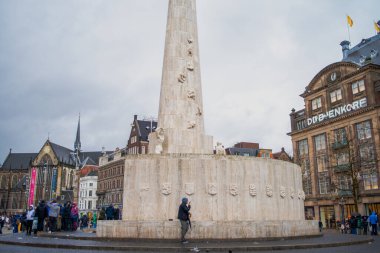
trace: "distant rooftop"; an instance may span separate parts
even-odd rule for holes
[[[380,65],[380,58],[379,54],[380,50],[380,34],[376,35],[366,39],[362,39],[362,41],[355,46],[353,48],[349,49],[350,42],[344,40],[341,44],[343,53],[343,57],[342,62],[352,62],[358,65],[362,66],[370,63]]]

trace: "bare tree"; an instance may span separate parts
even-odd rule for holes
[[[368,189],[377,189],[378,185],[377,178],[377,164],[375,150],[376,152],[372,130],[368,121],[355,125],[354,127],[342,128],[334,130],[332,138],[329,138],[334,141],[331,145],[332,151],[329,157],[332,174],[331,181],[332,190],[340,197],[352,197],[355,211],[358,212],[358,206],[362,191]]]

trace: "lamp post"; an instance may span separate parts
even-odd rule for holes
[[[339,204],[341,208],[341,223],[345,222],[344,221],[344,207],[345,201],[343,197],[341,197],[340,201],[339,199]]]
[[[149,118],[143,118],[145,119],[143,120],[150,121],[150,127],[148,126],[145,128],[150,131],[151,134],[154,130],[155,132],[156,127],[154,125],[153,127],[153,122],[157,120],[153,117],[147,117]]]

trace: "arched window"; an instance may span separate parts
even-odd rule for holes
[[[11,186],[12,188],[16,186],[18,182],[17,175],[13,175],[12,178],[12,185]]]
[[[68,185],[71,189],[73,186],[73,182],[74,178],[73,171],[71,171],[69,177],[69,185]]]
[[[7,177],[8,176],[4,175],[1,177],[0,188],[1,189],[7,189]]]
[[[65,169],[62,170],[61,183],[62,187],[66,187],[66,178],[67,170]]]

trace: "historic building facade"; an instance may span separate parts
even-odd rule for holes
[[[28,177],[28,171],[33,161],[37,154],[35,153],[14,153],[10,150],[3,164],[0,168],[0,213],[5,212],[9,214],[21,213],[27,206],[27,190],[29,178]]]
[[[80,140],[80,124],[79,120],[76,137],[73,150],[51,142],[48,138],[38,153],[9,153],[0,169],[0,211],[10,213],[20,213],[24,211],[29,204],[37,205],[40,200],[49,200],[54,198],[61,203],[68,201],[77,202],[78,200],[79,177],[78,173],[83,166],[88,165],[97,165],[99,162],[99,158],[104,152],[97,151],[93,152],[82,152]]]
[[[86,213],[96,211],[97,207],[97,202],[98,198],[96,194],[97,189],[98,173],[97,169],[93,170],[92,170],[79,179],[79,199],[78,203],[79,211],[82,212]]]
[[[380,34],[367,39],[363,39],[358,45],[350,49],[348,41],[342,41],[343,60],[329,65],[320,71],[312,80],[301,95],[304,100],[305,108],[298,111],[293,109],[290,115],[291,123],[291,130],[289,134],[292,140],[295,162],[301,165],[303,176],[303,187],[306,194],[305,207],[305,214],[307,219],[320,219],[325,226],[333,226],[334,222],[351,215],[354,210],[362,214],[367,214],[372,210],[380,212],[379,168],[380,146],[380,59],[379,55],[380,47]]]
[[[152,132],[154,132],[157,127],[157,121],[153,119],[149,119],[139,120],[137,115],[134,115],[134,119],[132,124],[131,125],[131,130],[130,135],[127,146],[127,153],[130,154],[144,154],[148,153],[148,143],[149,145],[148,135]]]
[[[126,153],[126,149],[121,149],[117,148],[114,153],[108,154],[104,154],[100,159],[100,165],[98,173],[98,178],[97,189],[96,193],[98,197],[98,207],[105,207],[112,203],[115,207],[116,206],[122,210],[123,198],[124,172],[124,166]]]

